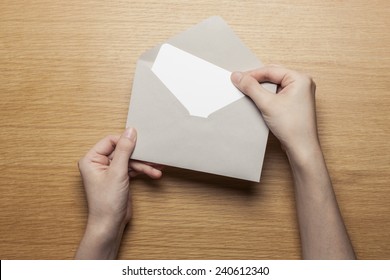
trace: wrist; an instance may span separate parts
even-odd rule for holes
[[[286,154],[288,158],[294,180],[294,186],[309,185],[304,183],[310,178],[319,177],[319,170],[326,170],[325,162],[321,148],[319,142],[314,142],[310,145],[302,146],[299,148],[290,149],[286,149]]]
[[[93,215],[88,216],[86,232],[91,233],[95,236],[94,237],[108,242],[113,241],[115,241],[118,235],[122,233],[125,227],[125,224],[119,221],[114,220],[116,219],[111,219],[107,218],[97,217]]]
[[[125,226],[125,224],[119,223],[111,220],[99,219],[89,216],[88,219],[85,235],[89,236],[94,242],[98,247],[104,248],[109,251],[110,250],[119,247],[121,239]]]
[[[123,231],[126,224],[118,224],[93,217],[90,216],[88,219],[87,225],[84,236],[77,251],[76,256],[77,259],[116,259],[117,254],[122,237]]]
[[[286,148],[286,154],[291,165],[294,166],[303,167],[310,163],[310,162],[314,160],[317,161],[323,158],[322,150],[319,142],[315,140],[315,142],[305,145],[301,145],[300,147],[294,146],[296,147]]]
[[[298,199],[305,198],[304,201],[314,201],[318,202],[329,196],[324,194],[328,194],[332,190],[327,187],[332,186],[330,181],[324,157],[319,142],[318,145],[308,146],[304,149],[298,150],[292,150],[286,151],[289,160],[294,182],[297,198]],[[320,187],[323,186],[326,181],[325,187]]]

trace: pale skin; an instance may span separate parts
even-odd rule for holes
[[[135,129],[129,128],[121,135],[111,135],[106,137],[97,143],[79,162],[79,167],[82,177],[88,205],[88,217],[86,229],[76,254],[76,259],[116,259],[121,241],[123,232],[126,226],[131,219],[132,215],[132,201],[129,185],[131,178],[141,173],[145,174],[150,177],[156,179],[162,177],[161,166],[129,160],[135,146],[137,135]]]
[[[234,85],[255,102],[271,131],[279,140],[288,157],[293,175],[298,219],[301,239],[302,255],[303,259],[355,259],[355,255],[339,209],[318,138],[315,105],[315,84],[309,76],[278,66],[267,66],[252,71],[233,73],[231,78]],[[76,259],[116,259],[124,228],[132,217],[132,203],[129,185],[131,178],[141,173],[155,179],[162,177],[161,166],[130,160],[136,141],[136,129],[128,128],[122,135],[108,136],[96,144],[79,162],[79,168],[83,181],[88,204],[88,219],[86,229],[76,254]],[[271,93],[261,86],[261,82],[270,82],[278,85],[278,94]]]
[[[319,140],[317,130],[315,102],[315,84],[309,76],[278,66],[269,66],[263,68],[243,73],[233,73],[232,81],[241,91],[252,99],[261,112],[265,121],[272,132],[279,140],[288,157],[293,175],[295,191],[297,213],[301,239],[302,257],[306,259],[355,259],[355,254],[343,221],[324,159]],[[258,82],[270,82],[278,85],[278,94],[273,94],[262,87]]]

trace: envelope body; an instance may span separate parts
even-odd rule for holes
[[[268,135],[268,130],[259,111],[254,104],[248,97],[244,97],[227,105],[211,114],[206,118],[192,116],[174,95],[168,90],[151,69],[156,58],[161,45],[154,48],[142,54],[137,63],[134,79],[127,121],[127,127],[136,127],[138,134],[137,143],[131,158],[135,159],[247,180],[259,182]],[[256,57],[238,38],[222,18],[218,17],[211,17],[174,37],[164,42],[216,65],[231,72],[236,71],[245,71],[260,67],[262,65]],[[262,85],[272,91],[276,89],[274,85],[264,84]]]

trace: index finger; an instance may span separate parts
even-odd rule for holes
[[[285,67],[273,65],[271,66],[267,66],[253,70],[252,70],[248,72],[247,73],[259,82],[270,82],[276,84],[281,85],[281,87],[285,87],[289,84],[293,82],[297,79],[298,73]]]

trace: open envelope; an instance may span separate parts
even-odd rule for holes
[[[190,115],[189,111],[152,70],[153,65],[158,55],[161,44],[141,55],[137,63],[133,85],[127,121],[127,126],[135,127],[138,133],[137,142],[132,158],[134,159],[232,177],[259,182],[268,134],[268,129],[263,120],[261,114],[252,101],[246,96],[236,99],[204,117]],[[170,39],[165,43],[228,71],[245,71],[262,66],[255,56],[240,40],[220,17],[211,17],[180,34]],[[268,90],[275,91],[275,86],[270,84],[263,84]]]

